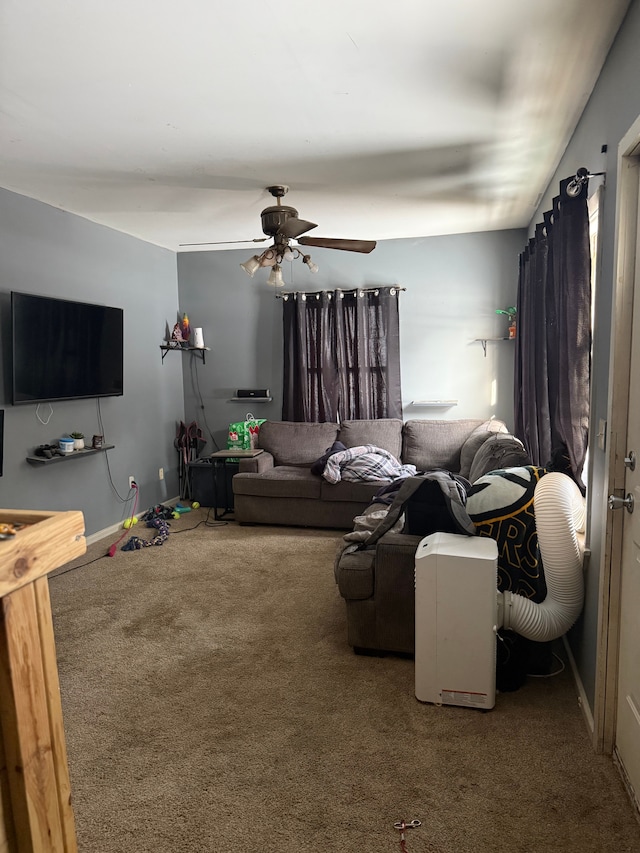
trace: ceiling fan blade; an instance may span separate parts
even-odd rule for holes
[[[196,243],[184,243],[178,245],[181,247],[197,246],[214,245],[221,245],[239,243],[259,243],[264,242],[271,238],[267,237],[262,238],[257,238],[245,240],[223,241],[210,242]]]
[[[291,217],[286,220],[280,228],[278,232],[290,239],[296,239],[299,235],[303,234],[312,229],[317,227],[317,224],[295,217]]]
[[[352,251],[363,253],[370,253],[376,246],[376,241],[341,239],[313,237],[303,237],[297,238],[300,245]]]

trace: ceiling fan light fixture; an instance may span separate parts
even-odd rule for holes
[[[317,273],[319,269],[318,265],[313,262],[310,255],[303,255],[303,263],[307,265],[311,273]]]
[[[240,264],[240,267],[252,278],[261,265],[260,262],[260,258],[256,255],[255,255],[244,263]]]
[[[276,253],[273,249],[265,250],[259,258],[259,263],[261,267],[272,267],[278,263],[278,258]]]
[[[281,267],[276,263],[272,268],[271,272],[267,281],[267,285],[274,287],[284,287],[284,282]]]

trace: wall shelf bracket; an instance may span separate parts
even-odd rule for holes
[[[183,353],[188,352],[193,353],[202,359],[204,365],[205,362],[205,352],[211,349],[208,347],[182,347],[167,345],[159,345],[162,352],[162,359],[163,363],[168,352],[174,351]]]
[[[482,346],[484,355],[486,359],[487,353],[487,341],[496,341],[513,340],[512,338],[506,337],[488,337],[486,338],[479,338],[473,339],[477,342],[480,342]]]

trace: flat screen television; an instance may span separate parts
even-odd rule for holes
[[[123,309],[40,296],[17,292],[11,293],[12,330],[12,401],[13,405],[123,395]]]

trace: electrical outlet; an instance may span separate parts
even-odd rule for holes
[[[131,475],[130,475],[128,479],[129,489],[131,490],[133,487],[133,485],[136,481],[135,476]]]
[[[164,478],[164,471],[163,467],[160,467],[159,470],[159,480],[163,480]]]

